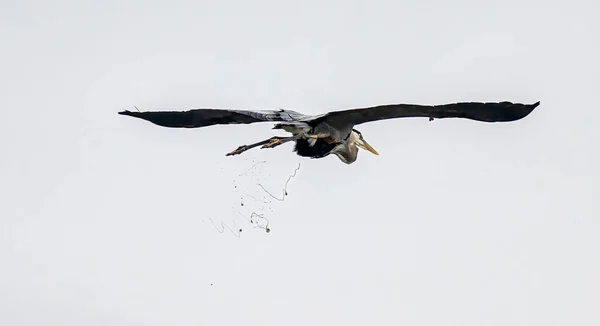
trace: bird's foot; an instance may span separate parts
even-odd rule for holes
[[[317,139],[330,137],[330,134],[328,133],[320,133],[316,134],[309,134],[308,137],[310,139]]]
[[[272,138],[268,143],[264,144],[261,148],[272,148],[277,146],[281,144],[281,140],[278,138]]]
[[[227,156],[238,155],[246,151],[249,148],[245,145],[241,145],[243,146],[239,146],[238,148],[231,152],[225,155]]]

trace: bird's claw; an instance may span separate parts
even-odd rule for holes
[[[261,148],[272,148],[280,144],[281,143],[280,139],[276,138],[275,138],[270,141],[262,146]]]
[[[243,146],[239,146],[238,148],[231,152],[225,155],[228,156],[237,155],[242,153],[247,150],[247,146],[245,145],[241,145]]]

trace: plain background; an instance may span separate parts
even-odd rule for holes
[[[596,325],[600,324],[600,247],[597,98],[600,81],[598,8],[594,1],[426,1],[1,1],[0,122],[0,325]],[[161,128],[147,122],[117,115],[119,110],[183,110],[196,107],[259,109],[287,108],[309,113],[392,103],[438,104],[462,101],[506,101],[542,104],[530,116],[517,122],[491,124],[465,120],[402,119],[362,125],[358,128],[381,156],[361,151],[357,162],[347,166],[333,156],[320,160],[299,159],[289,145],[226,158],[224,154],[240,145],[274,136],[271,125],[221,126],[190,130]],[[276,196],[299,162],[301,166],[283,203],[268,197],[256,184],[260,182]],[[263,212],[269,221],[270,234],[243,219],[238,213]],[[219,232],[221,221],[244,232]]]

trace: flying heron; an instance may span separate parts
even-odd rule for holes
[[[532,112],[540,103],[525,104],[505,102],[463,102],[439,105],[396,104],[328,112],[318,115],[307,115],[291,110],[266,110],[258,111],[227,109],[192,109],[185,111],[152,111],[144,112],[122,111],[118,114],[144,119],[160,126],[174,128],[195,128],[221,124],[247,124],[259,122],[277,122],[272,129],[281,129],[292,134],[288,137],[277,136],[253,144],[240,146],[226,155],[228,156],[240,154],[254,147],[272,148],[291,141],[295,142],[294,152],[303,157],[320,158],[333,154],[346,164],[350,164],[356,161],[359,147],[377,155],[378,153],[364,138],[360,131],[353,127],[359,124],[381,120],[410,117],[424,117],[430,120],[446,118],[462,118],[485,122],[508,122],[522,119]]]

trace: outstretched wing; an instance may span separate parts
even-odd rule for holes
[[[486,122],[505,122],[518,120],[523,118],[533,111],[540,103],[539,101],[533,104],[512,103],[506,102],[463,102],[440,105],[397,104],[330,112],[310,121],[311,124],[321,122],[325,122],[335,127],[361,124],[367,122],[389,119],[411,117],[426,117],[431,119],[435,118],[439,119],[444,118],[463,118]]]
[[[259,122],[278,121],[297,121],[308,117],[298,112],[287,110],[271,110],[257,111],[241,110],[219,109],[191,109],[187,111],[151,111],[141,112],[125,111],[117,112],[121,115],[126,115],[146,120],[160,126],[175,128],[196,128],[209,126],[219,124],[247,124]]]

